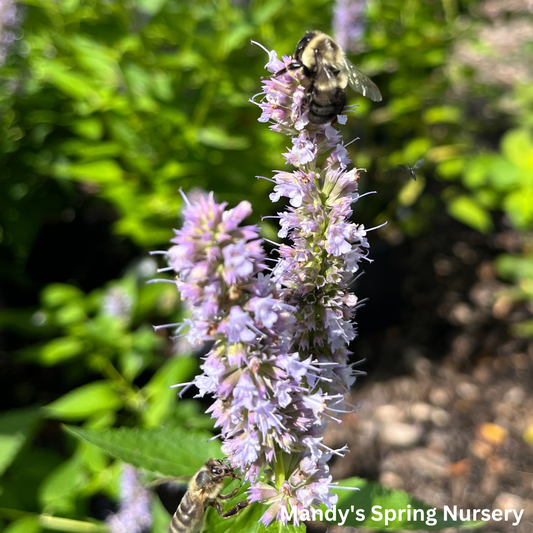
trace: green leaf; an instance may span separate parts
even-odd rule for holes
[[[96,381],[73,390],[44,408],[47,415],[52,418],[57,418],[65,420],[83,420],[91,415],[102,411],[118,409],[122,404],[122,400],[113,388],[110,383],[103,381]]]
[[[504,278],[514,281],[522,279],[533,279],[533,257],[521,256],[507,254],[503,254],[498,256],[495,263],[498,274]]]
[[[196,358],[191,356],[182,356],[168,359],[156,372],[150,381],[142,390],[147,396],[148,407],[142,415],[147,426],[156,426],[162,423],[168,416],[176,404],[176,394],[175,389],[169,389],[171,385],[188,381],[194,374],[197,368],[198,363]],[[184,402],[180,402],[177,407],[181,407]]]
[[[154,498],[152,501],[152,533],[168,533],[171,517],[162,504],[159,498]]]
[[[66,284],[55,283],[47,286],[40,295],[43,303],[46,307],[55,308],[74,301],[80,301],[85,297],[82,291],[76,287]]]
[[[165,4],[167,0],[135,0],[135,4],[138,10],[152,16],[158,13],[162,8]]]
[[[322,507],[325,521],[351,527],[383,531],[414,530],[434,531],[452,527],[476,527],[477,524],[463,522],[459,520],[453,520],[448,514],[445,518],[443,511],[425,505],[403,491],[389,489],[379,485],[360,478],[351,478],[346,480],[339,481],[340,486],[360,488],[356,491],[338,489],[333,491],[340,496],[335,508],[329,509]],[[408,517],[408,510],[413,514]],[[399,513],[403,510],[401,518]]]
[[[437,106],[429,109],[424,113],[423,118],[424,122],[428,124],[445,123],[451,123],[455,124],[460,123],[462,117],[462,113],[460,107],[448,106]]]
[[[448,205],[448,211],[450,215],[465,224],[477,230],[482,233],[488,233],[493,227],[492,220],[487,210],[483,209],[475,200],[468,196],[459,196],[450,201]]]
[[[258,533],[262,529],[264,532],[264,527],[260,524],[259,520],[268,508],[258,503],[253,503],[241,511],[233,517],[224,519],[218,516],[218,514],[213,508],[207,511],[205,520],[206,530],[210,533],[232,533],[236,531],[240,531],[248,533]],[[224,505],[224,511],[231,509],[237,502],[247,498],[243,488],[236,496]]]
[[[46,62],[37,62],[37,68],[43,68],[47,81],[68,96],[76,100],[87,100],[93,107],[98,108],[102,102],[97,90],[93,87],[88,77],[81,73],[70,70],[65,66],[57,62],[48,61]]]
[[[99,119],[95,117],[90,117],[83,119],[79,119],[74,122],[71,127],[72,127],[73,131],[81,137],[94,141],[100,140],[102,138],[104,131],[104,126],[103,122]]]
[[[250,140],[245,136],[230,136],[224,129],[214,126],[208,126],[199,130],[198,131],[198,140],[203,144],[215,148],[226,150],[244,150],[250,146]]]
[[[37,516],[27,516],[14,521],[6,527],[3,531],[3,533],[38,533],[42,530]]]
[[[75,179],[73,180],[91,181],[102,184],[108,184],[112,182],[116,182],[120,180],[123,172],[121,167],[113,160],[102,160],[84,163],[58,163],[53,166],[53,172],[57,177]]]
[[[166,476],[172,476],[176,477],[194,474],[210,457],[221,457],[220,443],[215,441],[207,442],[212,435],[205,432],[192,432],[177,428],[132,429],[128,428],[110,429],[99,431],[93,431],[70,426],[65,426],[66,431],[83,441],[88,442],[101,448],[109,454],[136,467],[145,469]]]
[[[14,410],[0,414],[0,477],[13,461],[20,450],[30,435],[41,415],[40,409],[36,408]]]
[[[421,176],[416,176],[418,177],[417,181],[410,179],[407,181],[398,194],[398,201],[400,205],[405,206],[410,206],[415,203],[422,193],[425,187],[425,179]]]
[[[88,481],[87,475],[79,458],[74,457],[59,465],[43,482],[39,489],[39,498],[45,512],[52,514],[67,514],[74,513],[76,509],[75,499],[77,495],[86,485]]]
[[[501,143],[501,149],[506,158],[517,166],[526,169],[530,171],[533,170],[533,140],[528,130],[515,129],[507,132],[503,137]]]
[[[82,353],[84,349],[84,344],[77,337],[63,337],[54,339],[43,346],[39,352],[39,362],[46,366],[52,366],[61,363]]]
[[[503,203],[506,212],[516,229],[517,228],[526,231],[530,228],[533,221],[533,190],[529,189],[519,189],[506,197]]]

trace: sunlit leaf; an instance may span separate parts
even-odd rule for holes
[[[483,208],[472,198],[468,196],[459,196],[450,201],[447,207],[449,214],[461,222],[483,233],[486,233],[494,227],[489,212]]]
[[[529,131],[520,129],[514,129],[505,133],[501,141],[501,146],[503,154],[515,165],[533,172],[533,140]]]
[[[44,408],[47,416],[64,420],[82,420],[95,413],[107,410],[116,410],[122,405],[122,401],[120,397],[109,382],[105,381],[96,381],[80,387],[69,392],[57,400],[49,404]]]
[[[85,163],[58,163],[53,166],[54,172],[58,177],[70,178],[76,180],[91,181],[98,183],[107,183],[117,181],[122,177],[123,171],[121,167],[113,160],[101,160]]]
[[[197,471],[210,457],[221,457],[220,443],[216,441],[208,441],[212,435],[204,432],[193,432],[184,430],[180,428],[167,428],[133,429],[125,428],[94,431],[68,426],[64,428],[71,434],[84,441],[100,447],[109,454],[135,466],[166,476],[172,476],[176,477],[190,475]]]

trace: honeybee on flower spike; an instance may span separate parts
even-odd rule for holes
[[[318,31],[312,31],[306,33],[296,46],[292,62],[283,69],[275,73],[275,77],[280,76],[291,70],[301,69],[304,76],[303,83],[306,89],[305,105],[309,110],[309,120],[316,124],[324,124],[332,120],[341,113],[346,103],[346,89],[348,85],[357,92],[377,103],[383,99],[377,85],[346,58],[343,50],[330,36]]]

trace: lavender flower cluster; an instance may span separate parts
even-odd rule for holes
[[[21,11],[13,0],[0,0],[0,66],[4,63],[8,50],[14,41],[21,38],[21,31],[18,27],[22,19]]]
[[[276,519],[286,523],[289,510],[297,524],[300,511],[322,504],[329,507],[337,501],[327,463],[332,454],[343,454],[347,449],[333,450],[322,443],[326,420],[341,421],[335,416],[357,374],[349,363],[347,345],[355,336],[353,316],[358,299],[349,291],[349,286],[367,253],[368,244],[364,227],[350,222],[351,204],[357,200],[357,170],[347,170],[350,161],[339,131],[330,124],[318,126],[310,123],[304,105],[305,93],[300,74],[296,69],[265,80],[259,104],[262,110],[260,121],[269,122],[271,129],[291,136],[292,146],[283,157],[296,168],[293,172],[277,171],[273,179],[275,184],[271,199],[289,198],[290,208],[280,214],[280,237],[292,241],[279,247],[279,259],[269,276],[264,275],[266,259],[256,226],[243,226],[242,222],[252,211],[247,201],[228,211],[225,204],[216,204],[212,194],[185,203],[183,228],[177,231],[171,248],[166,253],[170,267],[176,274],[175,282],[182,298],[187,301],[191,315],[178,329],[194,346],[210,340],[213,344],[202,365],[203,374],[190,383],[199,389],[199,396],[211,395],[216,399],[210,410],[221,430],[224,452],[250,483],[250,502],[261,501],[269,506],[261,521],[266,525]],[[268,70],[275,75],[292,61],[288,56],[279,61],[275,52],[269,52]],[[345,116],[337,119],[344,124]]]
[[[357,48],[365,29],[365,20],[366,0],[336,0],[333,15],[333,24],[335,39],[343,50],[356,52]]]
[[[143,487],[138,478],[138,474],[135,468],[126,464],[123,471],[121,479],[121,489],[120,494],[121,500],[121,504],[119,512],[108,517],[106,521],[111,533],[142,533],[149,530],[152,524],[152,518],[150,510],[150,494],[148,490]]]

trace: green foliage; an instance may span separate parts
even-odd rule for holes
[[[32,433],[40,416],[40,411],[36,408],[30,408],[6,412],[0,415],[0,477],[13,461],[20,450]]]
[[[267,0],[244,3],[162,0],[135,0],[131,2],[25,0],[23,36],[11,49],[0,75],[0,276],[16,307],[0,312],[0,325],[17,339],[13,362],[29,375],[42,374],[48,379],[13,385],[13,406],[37,405],[26,410],[11,410],[0,417],[0,526],[10,533],[56,531],[105,531],[105,525],[88,519],[91,498],[96,495],[116,498],[117,466],[103,452],[160,473],[191,474],[207,457],[220,455],[217,443],[204,443],[213,424],[198,402],[177,399],[171,384],[189,381],[199,364],[190,354],[175,355],[176,347],[152,329],[151,324],[180,322],[184,317],[174,285],[145,283],[157,275],[147,250],[167,247],[182,201],[177,189],[205,188],[232,204],[245,198],[253,202],[255,220],[271,211],[269,182],[254,178],[280,167],[286,140],[257,123],[258,111],[248,100],[258,92],[267,56],[251,39],[289,55],[303,32],[313,27],[330,33],[332,4],[316,0]],[[385,97],[379,106],[350,92],[350,102],[360,106],[348,127],[361,141],[352,146],[357,166],[369,169],[360,189],[379,192],[357,204],[360,220],[368,224],[388,220],[392,235],[415,235],[431,230],[434,214],[443,211],[481,232],[493,232],[497,214],[502,211],[515,229],[528,233],[533,221],[533,148],[530,86],[516,82],[501,85],[479,82],[473,69],[459,63],[456,48],[478,43],[485,21],[471,14],[476,2],[408,1],[369,2],[365,33],[351,59],[375,80]],[[92,234],[94,213],[103,213],[112,233],[114,273],[61,272],[79,241],[98,262],[110,251],[84,240]],[[523,254],[498,259],[499,274],[511,282],[510,297],[533,302],[533,256],[526,237]],[[214,531],[305,531],[305,527],[260,526],[258,520],[264,510],[256,504],[224,522],[211,510],[206,518]],[[340,493],[343,502],[369,508],[375,501],[392,506],[411,501],[408,496],[356,480],[360,493]],[[427,159],[414,181],[397,170],[397,164],[412,164],[421,157]],[[70,241],[45,240],[48,229],[78,227]],[[153,533],[166,533],[169,516],[156,501]],[[80,423],[68,430],[82,439],[76,446],[60,432],[56,420]],[[275,239],[275,226],[262,222],[263,235]],[[533,335],[531,321],[516,327],[519,334]],[[132,248],[131,258],[115,250],[126,244]],[[42,257],[52,257],[52,268],[41,265]]]
[[[67,420],[83,420],[94,414],[104,411],[113,411],[117,410],[122,406],[120,398],[110,383],[106,381],[95,381],[70,391],[59,399],[45,407],[45,411],[49,417]]]
[[[221,457],[220,444],[216,441],[209,441],[211,435],[207,433],[186,431],[180,428],[156,428],[146,429],[136,428],[132,429],[124,428],[95,431],[66,426],[67,431],[79,439],[97,446],[112,456],[118,458],[135,466],[165,476],[172,476],[176,477],[190,475],[196,471],[211,457]]]

